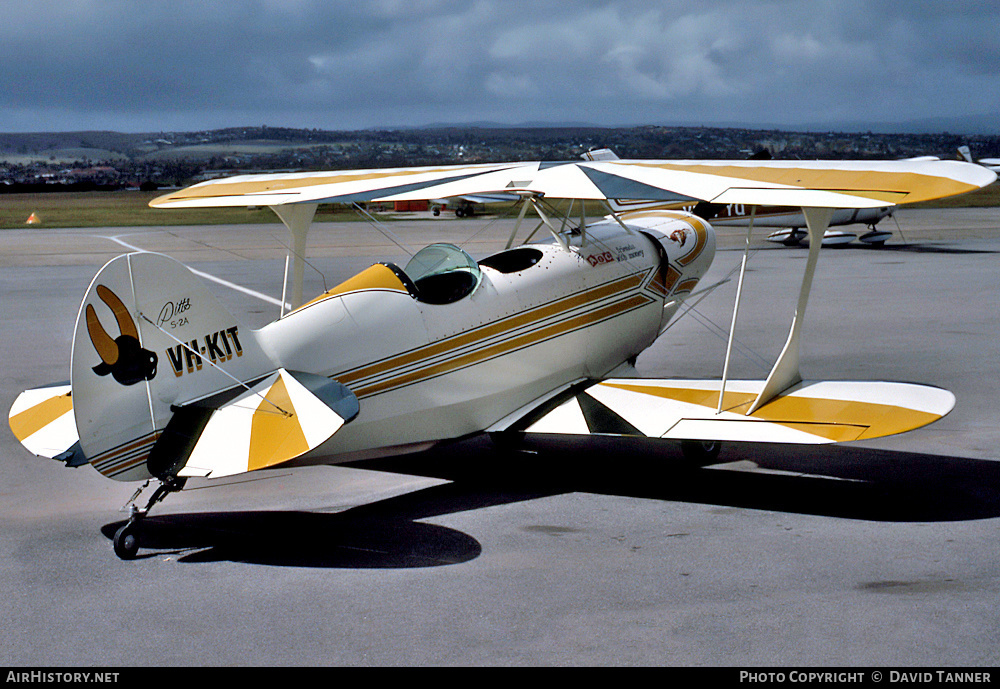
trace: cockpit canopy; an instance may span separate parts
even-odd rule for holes
[[[419,301],[431,304],[449,304],[457,301],[472,293],[479,284],[481,277],[480,267],[468,253],[455,245],[444,243],[436,243],[421,249],[409,260],[403,271],[413,284],[415,296]]]

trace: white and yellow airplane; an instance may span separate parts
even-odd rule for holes
[[[74,333],[69,384],[25,391],[8,413],[13,432],[29,451],[76,466],[87,464],[112,480],[160,482],[143,510],[133,505],[131,519],[114,537],[115,552],[124,559],[136,556],[142,519],[152,506],[191,477],[213,478],[285,465],[341,462],[360,457],[405,452],[482,432],[509,439],[532,433],[638,435],[678,442],[707,462],[720,441],[823,443],[878,437],[920,427],[950,412],[955,397],[938,388],[904,383],[801,380],[798,342],[821,242],[812,241],[785,346],[766,380],[728,380],[730,345],[719,380],[639,379],[630,363],[660,335],[710,267],[716,247],[712,225],[694,214],[676,210],[648,211],[625,220],[613,213],[599,219],[554,217],[546,201],[628,199],[801,207],[811,238],[822,237],[836,209],[885,207],[968,192],[995,181],[994,172],[959,161],[838,162],[605,160],[562,163],[512,163],[243,176],[209,181],[154,199],[153,207],[270,206],[288,227],[291,237],[291,310],[257,331],[242,326],[186,267],[163,255],[138,252],[114,258],[99,271],[83,298]],[[418,251],[404,267],[380,262],[308,302],[302,296],[302,278],[308,230],[318,204],[450,198],[498,192],[520,196],[524,203],[505,250],[477,261],[456,245],[435,244]],[[514,244],[529,207],[538,213],[545,240]],[[732,319],[735,326],[743,276],[742,270]]]

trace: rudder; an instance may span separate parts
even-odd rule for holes
[[[153,477],[147,459],[177,407],[275,370],[276,366],[257,344],[254,334],[241,325],[190,270],[171,258],[155,253],[133,253],[114,258],[98,272],[84,298],[76,322],[71,359],[71,380],[74,414],[82,451],[99,473],[118,480],[143,480]]]

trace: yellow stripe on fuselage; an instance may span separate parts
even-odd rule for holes
[[[392,269],[382,264],[375,264],[297,308],[293,313],[306,307],[333,297],[355,291],[380,289],[407,293],[406,287]]]
[[[90,459],[90,464],[104,476],[111,477],[133,469],[146,462],[151,451],[162,431],[156,430],[131,440],[117,447],[113,448]]]
[[[378,383],[354,390],[355,394],[361,398],[409,385],[497,357],[588,326],[653,302],[652,298],[640,293],[623,300],[539,329],[518,336],[479,350]]]
[[[634,274],[613,281],[500,320],[496,322],[425,345],[404,353],[333,376],[341,383],[350,386],[366,379],[419,363],[514,331],[602,300],[635,290],[643,283],[646,274]]]

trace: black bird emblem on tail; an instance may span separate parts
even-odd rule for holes
[[[158,358],[156,353],[142,348],[139,341],[137,329],[126,307],[113,291],[103,285],[97,285],[96,291],[101,300],[113,311],[121,335],[113,339],[104,329],[93,306],[88,304],[86,308],[86,324],[91,341],[102,362],[92,369],[99,376],[111,375],[118,383],[127,386],[143,381],[149,381],[155,377]]]

